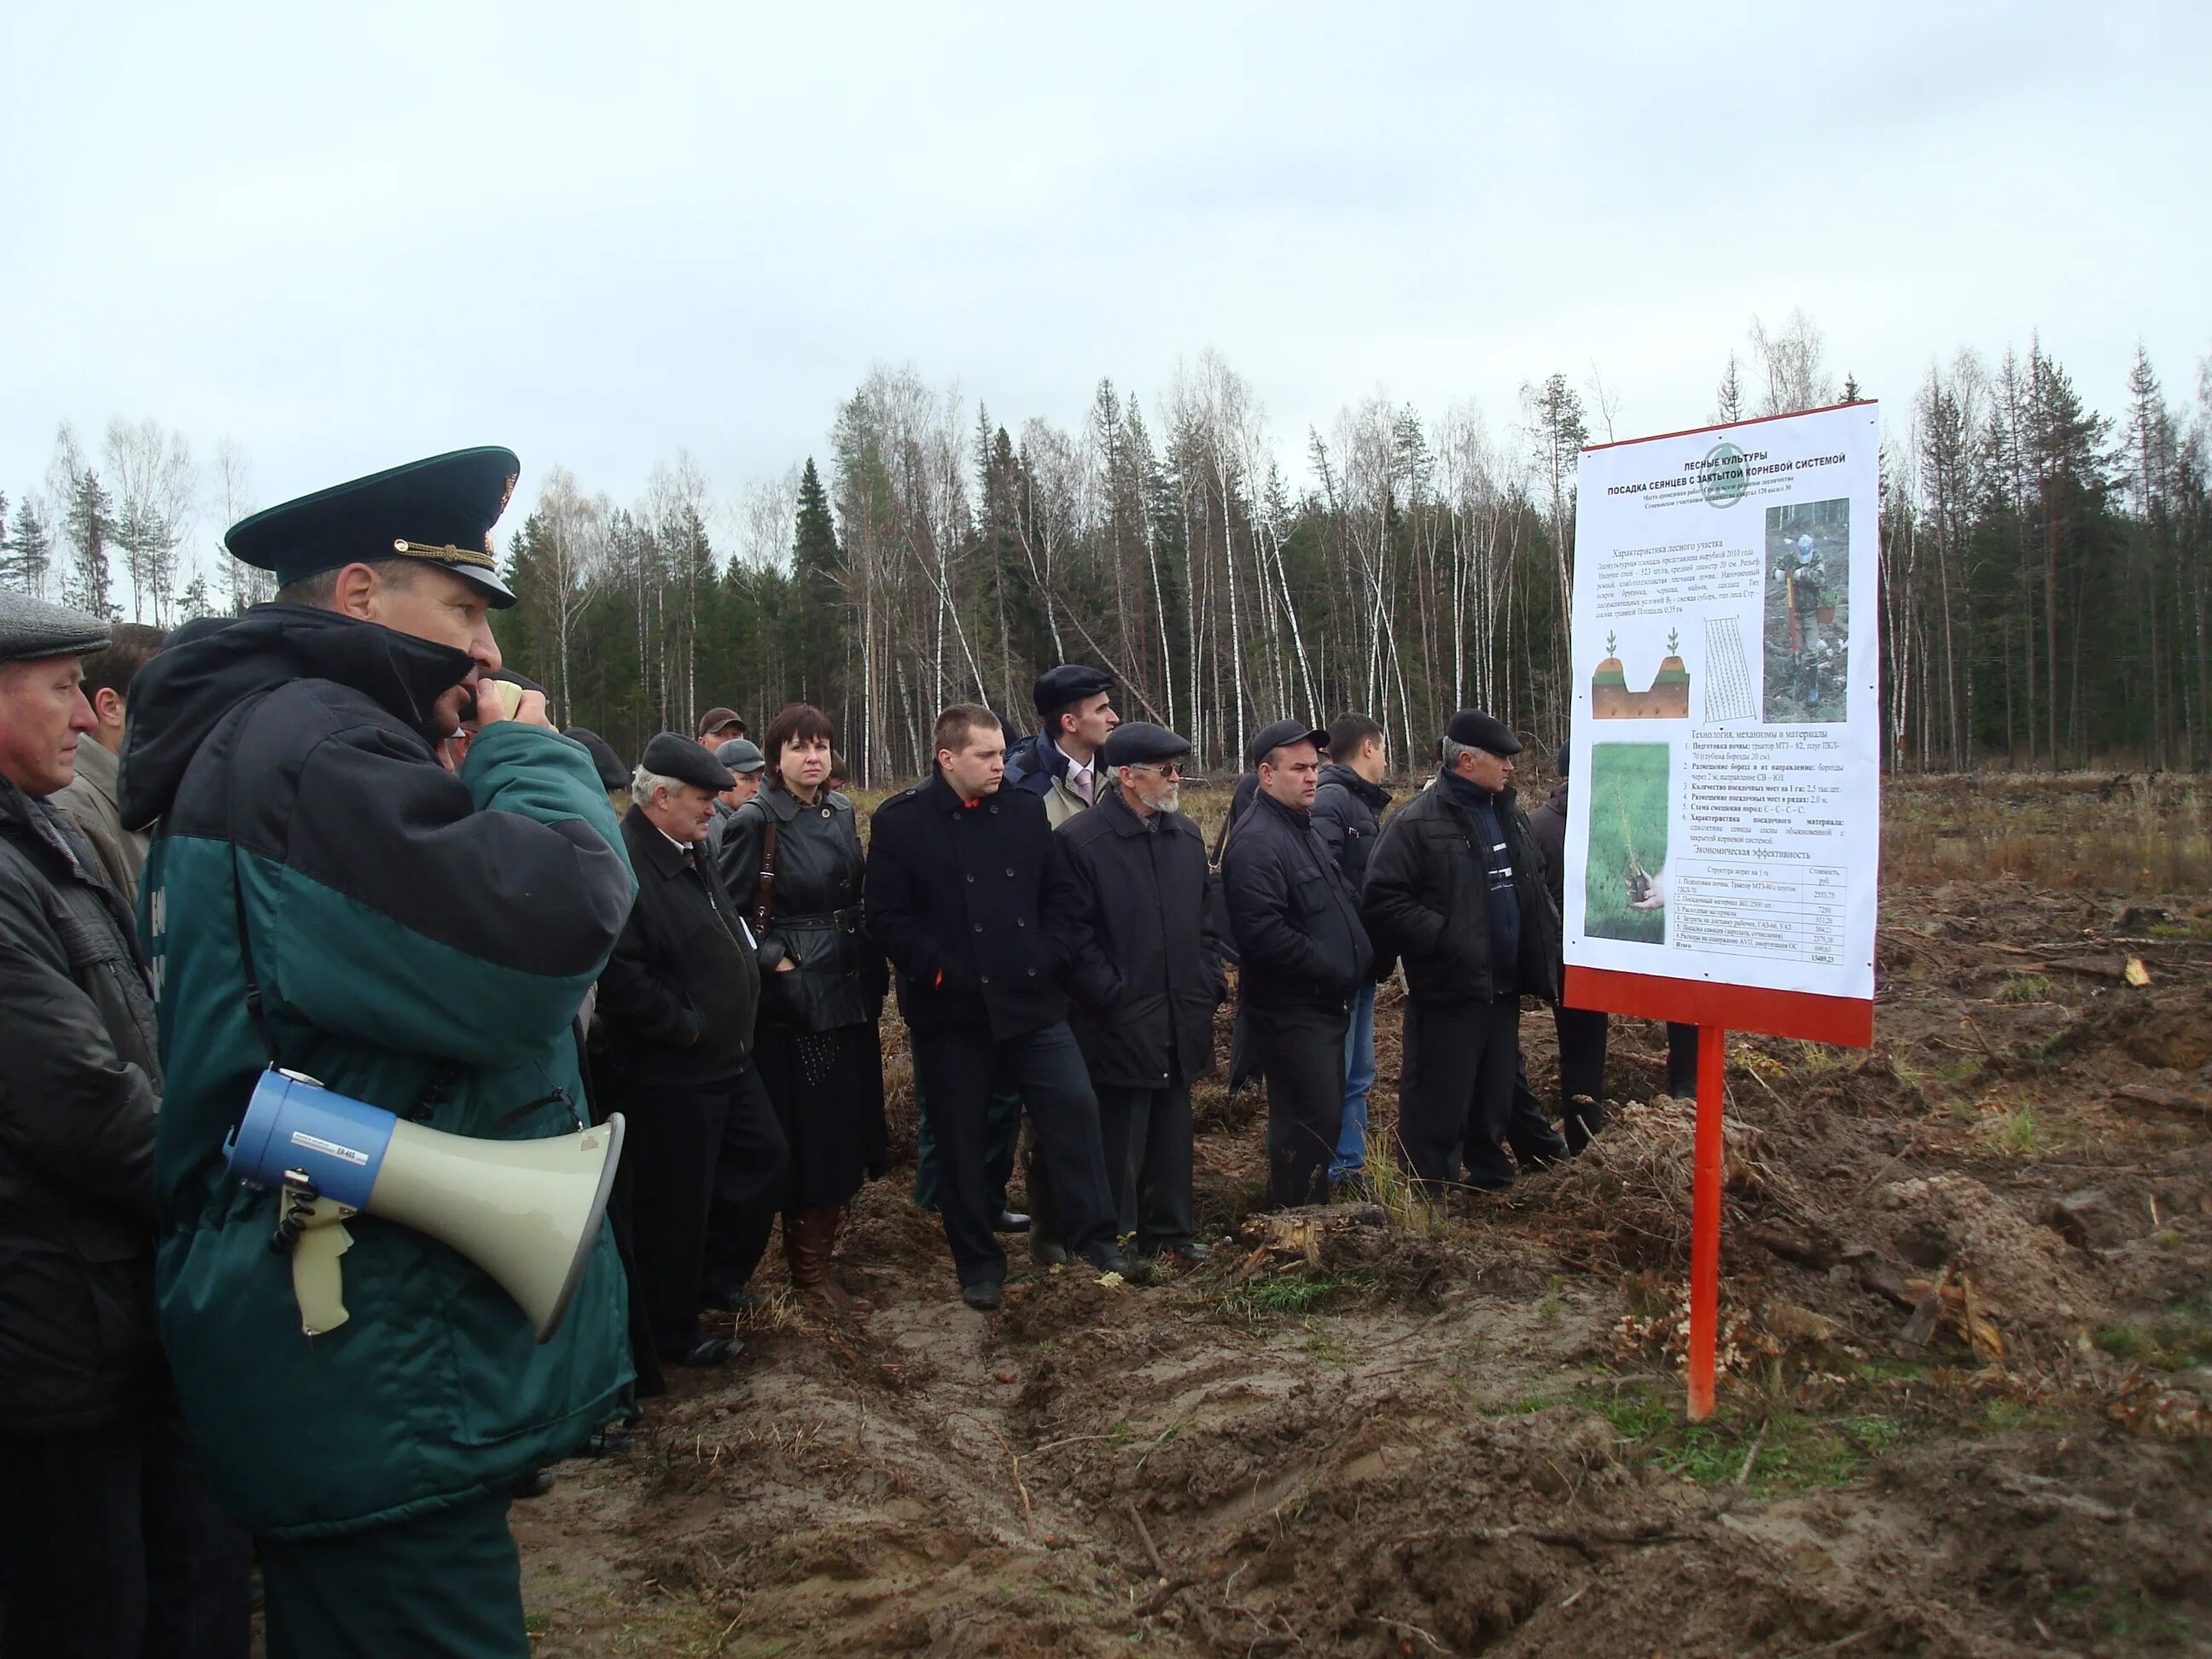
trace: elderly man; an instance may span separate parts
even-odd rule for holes
[[[725,1267],[734,1298],[757,1265],[772,1230],[788,1151],[771,1102],[749,1057],[761,991],[757,942],[703,850],[712,811],[732,775],[697,744],[664,732],[648,743],[632,782],[633,805],[621,829],[639,878],[638,900],[600,982],[599,1012],[606,1037],[611,1096],[628,1115],[633,1249],[657,1348],[664,1359],[690,1367],[720,1364],[737,1351],[732,1340],[707,1337],[701,1329],[708,1217],[718,1191],[732,1212]]]
[[[1113,787],[1095,809],[1069,819],[1060,830],[1076,898],[1046,918],[1067,956],[1073,1030],[1098,1098],[1103,1140],[1117,1216],[1133,1222],[1139,1263],[1164,1255],[1198,1264],[1209,1254],[1194,1241],[1190,1085],[1213,1068],[1213,1013],[1227,994],[1220,948],[1212,929],[1208,891],[1211,878],[1202,835],[1178,810],[1181,774],[1192,749],[1188,741],[1155,724],[1121,725],[1098,753]]]
[[[1265,1079],[1268,1103],[1268,1203],[1276,1208],[1328,1201],[1329,1165],[1340,1139],[1344,1099],[1345,1051],[1353,999],[1372,974],[1374,955],[1355,896],[1310,819],[1327,732],[1289,719],[1262,728],[1247,747],[1258,783],[1250,805],[1231,828],[1221,858],[1224,898],[1240,959],[1240,1014]]]
[[[942,711],[936,724],[936,776],[887,800],[874,816],[865,884],[867,931],[896,971],[900,1004],[912,1036],[917,1085],[935,1141],[944,1225],[966,1304],[986,1313],[1000,1306],[1006,1258],[993,1231],[994,1197],[986,1175],[992,1091],[1017,1091],[1024,1102],[1050,1170],[1067,1247],[1103,1270],[1122,1269],[1094,1095],[1057,981],[1062,963],[1044,922],[1075,902],[1064,854],[1036,796],[1001,787],[1005,742],[996,715],[966,703]]]
[[[707,710],[700,718],[697,738],[699,745],[711,751],[725,742],[746,736],[748,729],[746,723],[734,710],[725,707],[715,707]]]
[[[512,603],[489,541],[519,471],[510,451],[480,447],[409,465],[266,509],[228,531],[231,552],[278,575],[280,601],[155,657],[137,677],[120,778],[125,827],[161,821],[145,868],[143,908],[157,982],[167,1083],[155,1146],[162,1333],[194,1436],[219,1498],[259,1537],[270,1656],[526,1654],[518,1562],[505,1514],[514,1480],[578,1448],[613,1414],[628,1380],[621,1267],[610,1239],[594,1250],[559,1333],[548,1343],[489,1275],[404,1225],[359,1218],[343,1267],[349,1323],[306,1340],[284,1258],[270,1249],[281,1197],[240,1188],[222,1153],[264,1066],[305,1070],[340,1092],[460,1136],[525,1140],[573,1132],[582,1104],[573,1021],[628,912],[635,888],[614,818],[585,750],[551,729],[539,695],[486,678],[501,665],[488,611]]]
[[[761,749],[749,739],[738,737],[721,743],[714,750],[714,758],[732,774],[732,786],[717,793],[706,848],[722,879],[726,891],[742,908],[747,904],[758,872],[732,869],[725,864],[724,854],[727,829],[738,809],[759,794],[766,761]]]
[[[1565,1155],[1565,1146],[1528,1096],[1517,1105],[1519,994],[1523,991],[1556,1000],[1559,920],[1544,882],[1544,864],[1510,783],[1521,744],[1508,727],[1482,710],[1455,713],[1446,729],[1438,782],[1401,809],[1383,832],[1369,866],[1363,899],[1364,915],[1377,942],[1401,956],[1408,983],[1399,1119],[1400,1144],[1406,1164],[1431,1191],[1461,1182],[1486,1191],[1510,1187],[1516,1172],[1507,1141],[1533,1162]]]
[[[153,1286],[155,1226],[152,1164],[161,1076],[152,996],[131,915],[85,841],[52,806],[102,728],[81,686],[81,657],[112,647],[107,624],[87,615],[0,592],[0,1188],[8,1196],[0,1208],[0,1582],[6,1654],[245,1656],[247,1644],[246,1540],[216,1512],[194,1469],[159,1352]]]

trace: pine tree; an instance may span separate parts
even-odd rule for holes
[[[43,596],[51,559],[52,539],[51,529],[40,515],[33,501],[27,497],[17,503],[12,526],[5,544],[4,579],[8,585],[35,598]]]
[[[812,457],[804,464],[799,483],[792,551],[793,582],[797,592],[796,664],[799,697],[835,713],[843,701],[842,641],[845,599],[840,579],[842,557],[834,517]]]
[[[1745,416],[1744,395],[1738,360],[1732,350],[1729,356],[1723,374],[1717,387],[1717,404],[1713,417],[1715,423],[1726,424],[1741,421]]]
[[[1847,404],[1861,401],[1863,395],[1855,377],[1847,373],[1845,378],[1841,400]]]
[[[71,497],[63,521],[72,552],[72,571],[64,589],[64,601],[101,618],[116,619],[120,616],[112,600],[107,544],[117,534],[111,501],[95,473],[88,468],[76,471],[71,479]]]

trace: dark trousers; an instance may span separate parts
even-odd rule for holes
[[[749,1061],[732,1085],[715,1158],[713,1187],[703,1249],[703,1285],[723,1296],[742,1290],[755,1272],[765,1251],[776,1214],[783,1206],[792,1166],[789,1145],[782,1122],[757,1069]]]
[[[1350,1024],[1350,1001],[1331,1006],[1273,1007],[1247,1000],[1242,1007],[1248,1042],[1264,1078],[1267,1100],[1268,1206],[1278,1208],[1328,1202],[1328,1172],[1340,1132],[1344,1103],[1345,1051]]]
[[[1468,1185],[1492,1191],[1509,1187],[1515,1177],[1515,1164],[1506,1148],[1506,1135],[1514,1115],[1515,1083],[1518,1070],[1518,998],[1509,995],[1484,1003],[1440,1003],[1408,1000],[1405,1012],[1399,1135],[1405,1162],[1417,1177],[1433,1187],[1458,1182],[1463,1161]]]
[[[1610,1017],[1606,1012],[1576,1009],[1559,1004],[1553,1007],[1559,1060],[1559,1097],[1562,1126],[1568,1148],[1578,1154],[1604,1123],[1605,1071]]]
[[[1694,1024],[1669,1022],[1667,1025],[1668,1045],[1666,1091],[1669,1095],[1680,1099],[1694,1098],[1697,1091],[1699,1042],[1698,1028]]]
[[[1033,1243],[1063,1243],[1059,1229],[1058,1206],[1054,1195],[1050,1167],[1033,1127],[1020,1135],[1019,1156],[1022,1166]],[[1017,1115],[1019,1110],[1018,1097],[1006,1103]],[[994,1110],[1000,1104],[994,1098]]]
[[[1188,1086],[1153,1090],[1109,1085],[1097,1089],[1102,1137],[1118,1229],[1135,1232],[1139,1253],[1149,1255],[1191,1243],[1194,1231],[1193,1187],[1193,1116]]]
[[[140,1421],[75,1434],[0,1434],[0,1592],[5,1599],[0,1656],[16,1659],[246,1659],[250,1640],[249,1540],[207,1497],[173,1407],[164,1407]]]
[[[631,1230],[638,1275],[653,1340],[664,1353],[683,1353],[699,1341],[698,1314],[704,1295],[709,1218],[719,1196],[726,1205],[720,1265],[749,1274],[763,1253],[780,1199],[787,1156],[772,1106],[749,1064],[735,1074],[717,1080],[656,1083],[626,1078],[619,1088],[626,1115],[626,1158],[631,1164]],[[728,1171],[722,1169],[725,1145],[735,1149]],[[733,1115],[747,1121],[733,1128]]]
[[[1007,1267],[993,1225],[997,1215],[988,1173],[994,1090],[1017,1092],[1022,1099],[1050,1170],[1064,1240],[1070,1250],[1098,1262],[1115,1250],[1114,1218],[1096,1098],[1074,1038],[1064,1021],[1019,1036],[996,1040],[985,1026],[964,1026],[915,1034],[913,1039],[916,1078],[937,1150],[940,1214],[961,1284],[1002,1284]]]
[[[986,1181],[992,1197],[993,1218],[1008,1207],[1007,1192],[1023,1133],[1020,1097],[994,1093],[990,1100],[987,1135]],[[917,1081],[917,1102],[921,1117],[917,1127],[915,1202],[924,1209],[937,1212],[941,1206],[941,1184],[933,1133],[931,1129],[926,1097],[921,1097]],[[1033,1190],[1042,1178],[1041,1170],[1030,1176]]]
[[[327,1538],[260,1540],[269,1659],[522,1659],[531,1652],[521,1600],[518,1553],[507,1523],[507,1499],[504,1496],[467,1503],[403,1522]]]

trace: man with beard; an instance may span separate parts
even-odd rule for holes
[[[529,1650],[507,1506],[515,1480],[574,1451],[614,1413],[629,1375],[621,1264],[604,1231],[556,1336],[538,1344],[532,1321],[484,1271],[425,1235],[367,1215],[352,1219],[343,1267],[349,1322],[304,1339],[287,1261],[272,1249],[282,1194],[244,1188],[227,1170],[223,1147],[267,1066],[307,1072],[335,1091],[444,1132],[488,1140],[551,1138],[576,1129],[583,1107],[573,1020],[619,933],[635,886],[591,756],[549,725],[542,696],[485,678],[501,665],[487,612],[513,604],[489,540],[520,469],[505,448],[448,453],[326,489],[242,520],[225,537],[232,554],[279,577],[278,601],[155,659],[137,678],[120,779],[125,827],[161,823],[145,870],[143,908],[167,1080],[155,1147],[161,1329],[192,1433],[219,1500],[258,1537],[271,1656],[526,1656]],[[440,750],[459,731],[471,739],[450,770]]]
[[[1154,724],[1133,722],[1114,731],[1099,752],[1111,792],[1059,830],[1079,898],[1046,918],[1068,958],[1073,1026],[1098,1097],[1103,1140],[1118,1218],[1133,1224],[1140,1263],[1167,1256],[1195,1265],[1209,1255],[1194,1240],[1190,1085],[1212,1069],[1214,1012],[1227,994],[1219,945],[1213,934],[1207,896],[1211,879],[1202,835],[1178,810],[1182,769],[1192,750],[1188,741]]]

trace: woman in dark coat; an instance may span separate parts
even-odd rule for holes
[[[758,934],[763,989],[752,1056],[781,1121],[791,1151],[790,1197],[782,1218],[786,1253],[794,1286],[841,1310],[866,1312],[868,1304],[846,1292],[832,1273],[832,1254],[843,1210],[865,1180],[883,1175],[886,1164],[883,1081],[878,1026],[886,982],[882,959],[862,930],[864,860],[851,802],[825,787],[833,759],[834,726],[819,709],[804,703],[787,706],[770,722],[761,744],[768,762],[763,789],[728,821],[719,859],[725,884]]]

